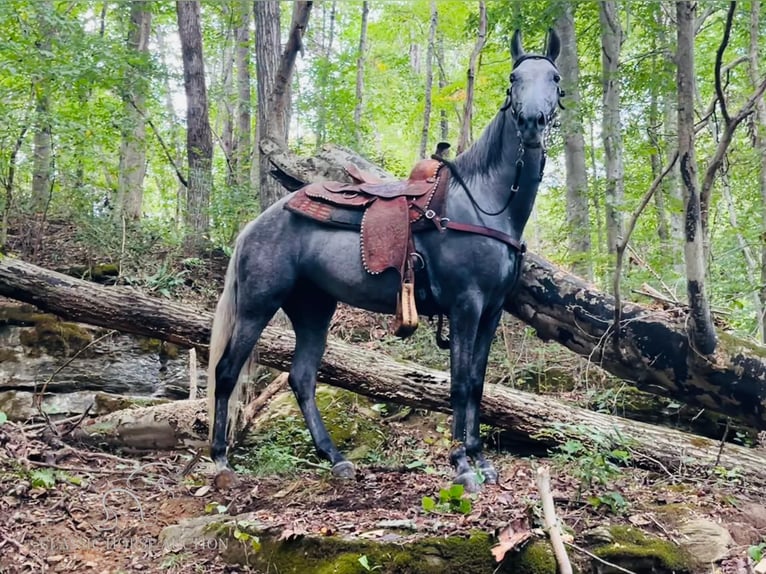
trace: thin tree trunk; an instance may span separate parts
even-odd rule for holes
[[[224,3],[223,9],[225,20],[226,29],[224,33],[224,40],[221,76],[222,90],[218,118],[223,120],[220,132],[220,144],[226,161],[227,169],[226,185],[231,188],[235,183],[235,177],[233,157],[236,145],[234,129],[237,104],[237,97],[234,79],[235,67],[235,54],[237,49],[236,30],[236,22],[237,14],[229,14],[235,7]],[[215,84],[215,78],[211,78],[211,84]]]
[[[624,194],[624,176],[622,134],[620,122],[620,94],[619,61],[623,36],[616,0],[602,0],[599,5],[602,55],[602,82],[603,86],[602,115],[602,136],[605,154],[606,179],[605,194],[607,241],[607,251],[615,254],[617,243],[623,232],[622,206]]]
[[[577,44],[575,32],[573,8],[571,3],[567,2],[562,13],[557,22],[557,26],[562,48],[558,63],[562,75],[561,84],[567,95],[565,107],[561,112],[561,130],[565,147],[567,194],[567,225],[569,236],[569,248],[573,271],[586,278],[592,278],[588,185],[586,168],[585,149],[579,87],[580,82]]]
[[[367,46],[367,37],[369,6],[369,2],[364,0],[362,4],[361,29],[360,32],[356,74],[356,102],[354,111],[355,135],[357,151],[361,151],[363,142],[362,118],[363,110],[364,78],[365,57]]]
[[[694,52],[694,27],[696,3],[680,0],[676,5],[676,13],[678,25],[678,35],[676,60],[677,66],[678,102],[678,128],[680,171],[683,183],[685,212],[685,246],[684,250],[686,270],[688,302],[690,307],[689,328],[692,344],[702,355],[711,355],[716,347],[716,336],[706,295],[703,230],[701,224],[700,191],[695,151],[694,112],[694,89],[695,75]]]
[[[438,85],[440,93],[442,94],[447,85],[447,80],[444,63],[444,38],[443,33],[437,33],[437,42],[436,57],[439,69],[439,74]],[[447,110],[443,107],[440,108],[440,141],[448,143],[449,135],[449,124]]]
[[[144,71],[129,64],[124,77],[124,93],[122,137],[119,166],[118,187],[115,216],[135,220],[140,219],[142,214],[143,190],[146,167],[146,157],[145,96],[147,89]],[[148,54],[151,25],[151,4],[143,0],[131,0],[130,19],[127,43],[128,52],[144,58]]]
[[[308,23],[313,2],[294,1],[290,33],[287,43],[280,57],[280,13],[278,1],[266,0],[255,2],[256,42],[256,59],[258,94],[258,142],[268,139],[286,144],[287,140],[290,108],[290,86],[298,52],[302,49],[302,42]],[[261,210],[265,209],[284,195],[284,189],[269,176],[269,162],[265,154],[259,150],[259,173]]]
[[[431,0],[430,5],[431,14],[427,48],[426,63],[426,75],[424,99],[423,125],[418,157],[422,158],[426,157],[427,151],[430,126],[432,103],[433,73],[434,48],[438,19],[438,12],[435,0]]]
[[[334,34],[336,7],[336,0],[333,0],[330,6],[329,19],[328,25],[327,4],[322,3],[322,35],[321,39],[322,51],[324,62],[320,70],[318,81],[319,100],[316,112],[317,113],[316,148],[319,149],[322,144],[324,144],[327,138],[327,108],[328,94],[331,90],[329,69],[332,52],[332,46],[334,39]]]
[[[174,166],[180,166],[183,161],[183,151],[180,136],[180,129],[178,126],[178,119],[175,108],[173,104],[173,93],[170,83],[169,75],[165,74],[163,78],[165,94],[165,104],[166,112],[171,120],[170,153],[169,159]],[[183,212],[187,199],[187,188],[181,178],[177,178],[174,220],[177,230],[181,225],[183,217]],[[167,61],[166,54],[167,48],[165,40],[165,33],[160,26],[155,35],[157,43],[159,57],[162,64],[163,68],[167,69]]]
[[[760,190],[762,209],[761,223],[762,227],[761,254],[761,287],[759,291],[759,297],[761,304],[761,309],[766,309],[766,101],[762,98],[755,103],[754,132],[754,147],[757,155],[760,159],[759,174],[758,178]],[[751,0],[750,27],[749,71],[753,88],[756,88],[760,80],[759,71],[759,56],[760,20],[761,4],[760,0]],[[763,342],[766,342],[766,320],[762,311],[758,318],[758,323]]]
[[[475,80],[478,69],[479,60],[481,52],[486,42],[487,26],[487,18],[486,5],[484,1],[480,0],[479,5],[479,25],[476,42],[469,60],[469,65],[467,70],[466,89],[466,99],[464,104],[463,115],[456,154],[460,154],[470,146],[473,138],[472,133],[473,104],[475,87]]]
[[[269,102],[276,78],[280,55],[280,23],[281,13],[279,0],[263,0],[254,2],[257,95],[257,106],[258,112],[256,138],[258,143],[268,135],[286,141],[287,129],[286,117],[274,118],[271,124],[277,128],[275,134],[268,134],[267,127],[269,120]],[[281,186],[269,176],[269,163],[262,151],[259,155],[259,194],[262,211],[278,199],[282,193]]]
[[[239,7],[238,22],[235,31],[236,48],[235,54],[237,73],[237,91],[236,150],[232,155],[233,170],[237,187],[244,188],[249,185],[250,163],[252,159],[250,68],[250,24],[251,4],[250,0],[239,0]]]
[[[43,70],[39,76],[35,78],[35,108],[36,114],[35,129],[33,139],[33,163],[31,207],[34,214],[41,218],[46,210],[50,199],[52,182],[52,139],[50,85],[46,75],[47,71]],[[39,50],[43,53],[42,57],[43,61],[47,60],[51,47],[50,35],[52,31],[49,20],[52,16],[54,9],[51,0],[41,0],[36,4],[38,12],[37,17],[39,38]]]
[[[209,204],[212,185],[212,136],[209,121],[207,96],[200,24],[200,5],[198,0],[178,0],[176,4],[183,59],[184,81],[187,104],[187,154],[189,171],[185,221],[185,249],[188,254],[197,254],[206,245],[209,228]]]

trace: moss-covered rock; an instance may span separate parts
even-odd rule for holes
[[[468,537],[427,537],[407,536],[388,531],[382,538],[385,542],[360,538],[355,539],[336,536],[304,536],[287,540],[281,540],[281,533],[269,529],[245,515],[238,517],[200,517],[165,529],[160,536],[165,548],[187,548],[191,540],[198,545],[218,549],[225,561],[234,564],[247,565],[257,571],[275,571],[284,574],[363,574],[372,570],[379,574],[483,574],[492,572],[522,574],[556,574],[556,564],[546,542],[535,542],[507,558],[498,566],[490,552],[495,540],[485,533],[477,532]],[[200,537],[207,537],[211,542],[200,542]]]
[[[43,315],[39,321],[35,322],[33,327],[23,330],[19,336],[21,344],[36,351],[45,350],[49,355],[68,357],[87,346],[92,340],[91,333],[79,325],[58,320],[54,315]]]
[[[244,470],[252,469],[262,474],[285,472],[295,465],[295,459],[316,460],[315,450],[303,417],[292,392],[285,391],[274,398],[266,411],[254,421],[251,431],[246,438],[239,454],[235,454],[234,460]],[[382,448],[386,440],[379,423],[380,415],[372,409],[370,401],[354,393],[320,384],[316,396],[317,404],[329,433],[338,448],[351,460],[362,460],[372,456]]]
[[[671,542],[652,536],[636,528],[625,526],[609,526],[608,530],[611,537],[611,542],[597,547],[593,550],[595,555],[615,564],[636,572],[675,573],[691,572],[694,564],[692,557],[684,550]]]

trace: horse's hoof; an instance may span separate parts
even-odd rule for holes
[[[347,479],[351,479],[355,478],[355,469],[354,465],[350,462],[345,460],[335,464],[332,468],[332,472],[333,476],[340,478]]]
[[[499,478],[498,472],[490,465],[486,467],[480,467],[479,469],[483,477],[483,483],[493,485],[498,484]]]
[[[219,471],[214,477],[213,482],[214,487],[219,490],[228,490],[240,484],[240,481],[234,471],[229,468],[226,468]]]
[[[453,481],[453,484],[459,484],[463,486],[466,493],[476,493],[481,491],[481,484],[476,473],[472,471],[466,471],[456,476]]]

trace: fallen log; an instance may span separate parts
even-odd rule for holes
[[[527,252],[519,287],[506,301],[505,309],[534,328],[541,339],[559,343],[609,372],[630,382],[642,390],[667,397],[692,406],[715,411],[736,418],[755,429],[766,429],[766,348],[754,342],[719,331],[719,345],[713,357],[703,357],[693,350],[688,341],[686,308],[667,308],[629,303],[623,305],[619,330],[613,326],[615,303],[612,296],[599,291],[581,279],[532,254]],[[329,146],[315,158],[302,158],[279,147],[272,147],[272,175],[293,189],[302,178],[304,182],[326,179],[351,180],[343,169],[344,164],[364,165],[370,171],[369,162],[348,150],[342,149],[343,154],[328,154]],[[393,175],[376,167],[375,175],[381,179],[393,179]]]
[[[754,484],[766,484],[766,476],[762,471],[766,462],[766,455],[759,451],[728,444],[721,450],[718,442],[677,431],[635,422],[574,407],[557,400],[518,391],[498,385],[487,385],[482,403],[482,421],[507,429],[516,440],[552,446],[571,437],[587,442],[595,436],[610,436],[617,443],[630,449],[637,464],[671,473],[680,472],[708,475],[716,465],[731,470],[737,469],[741,476]],[[78,280],[7,257],[0,261],[0,294],[20,299],[71,320],[119,328],[137,334],[144,335],[206,349],[213,314],[170,301],[156,299],[122,287],[107,287]],[[449,374],[410,363],[396,361],[385,355],[331,339],[318,373],[318,381],[353,391],[380,401],[397,403],[449,413]],[[292,331],[268,326],[258,344],[259,363],[286,372],[291,364],[294,339]],[[192,426],[201,439],[207,435],[206,425]],[[204,408],[200,402],[199,414],[193,410],[195,420],[202,420]]]

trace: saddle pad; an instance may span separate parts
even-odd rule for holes
[[[409,212],[408,201],[406,197],[402,196],[390,200],[378,199],[366,209],[362,222],[361,241],[362,258],[365,269],[372,274],[379,274],[389,268],[395,268],[402,277],[407,256],[409,236]]]
[[[310,184],[303,188],[305,195],[311,198],[324,201],[335,205],[356,208],[362,208],[375,200],[375,198],[359,194],[358,189],[354,189],[354,186],[349,184],[334,184],[337,185],[347,185],[350,189],[337,192],[327,189],[330,184],[323,182],[319,182]]]
[[[363,212],[357,208],[343,207],[335,206],[310,198],[300,189],[288,201],[285,205],[285,209],[318,222],[339,228],[359,230],[361,227],[361,223]]]

